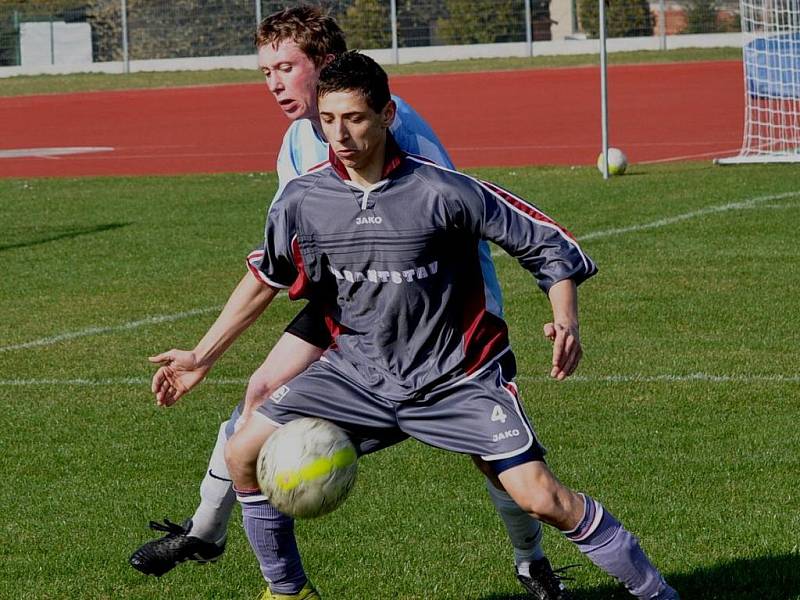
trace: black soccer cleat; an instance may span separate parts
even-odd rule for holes
[[[193,560],[200,563],[213,562],[219,559],[225,549],[225,539],[219,544],[205,541],[189,535],[192,525],[191,518],[179,525],[165,518],[163,524],[151,520],[149,527],[155,531],[162,531],[167,533],[163,537],[149,541],[136,550],[131,556],[129,560],[130,565],[141,572],[148,575],[160,576],[166,573],[179,564],[188,560]]]
[[[531,561],[530,568],[530,577],[517,572],[517,577],[521,584],[534,600],[574,600],[574,596],[567,590],[562,581],[570,578],[562,576],[563,571],[575,565],[566,566],[553,571],[547,558]]]

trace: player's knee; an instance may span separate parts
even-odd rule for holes
[[[561,485],[539,487],[532,486],[515,495],[514,499],[523,510],[538,519],[563,530],[571,528],[578,505],[580,501],[577,495]]]
[[[234,484],[241,484],[245,480],[250,479],[255,471],[255,467],[257,460],[257,455],[253,456],[249,449],[249,445],[242,443],[242,436],[234,435],[226,442],[224,452],[226,465],[230,474]]]

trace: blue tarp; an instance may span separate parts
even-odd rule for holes
[[[800,98],[800,32],[796,32],[755,39],[747,44],[744,49],[745,75],[748,91],[751,96],[767,98]]]

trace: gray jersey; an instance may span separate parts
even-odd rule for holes
[[[448,387],[481,369],[509,350],[507,329],[503,320],[488,308],[476,242],[481,238],[497,243],[529,270],[545,292],[557,281],[570,278],[579,283],[596,272],[596,268],[569,233],[530,204],[496,186],[402,153],[390,137],[383,180],[365,189],[355,184],[332,152],[328,164],[289,183],[269,212],[264,248],[249,256],[250,269],[267,284],[289,290],[290,298],[314,298],[323,304],[335,343],[322,358],[344,375],[393,401],[413,400],[433,388]]]

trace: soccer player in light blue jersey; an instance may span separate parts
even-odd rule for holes
[[[162,575],[186,560],[205,562],[216,560],[224,551],[228,521],[236,499],[224,461],[224,447],[237,422],[244,423],[271,393],[316,361],[332,341],[319,309],[312,303],[293,320],[261,366],[252,374],[244,399],[220,430],[200,491],[201,501],[193,516],[181,524],[150,522],[153,529],[165,532],[164,536],[146,543],[132,554],[130,563],[146,574]],[[278,158],[279,196],[289,181],[313,169],[328,158],[328,144],[322,134],[316,96],[317,79],[323,66],[346,49],[343,35],[335,21],[311,6],[281,11],[264,19],[256,35],[259,64],[270,92],[291,123],[285,135]],[[169,406],[200,382],[223,353],[247,327],[255,321],[267,305],[263,284],[250,273],[245,273],[216,322],[192,351],[171,350],[150,359],[162,366],[153,378],[153,390],[160,405]],[[540,544],[542,532],[539,522],[520,509],[507,493],[487,480],[487,490],[508,531],[514,551],[516,573],[523,586],[538,600],[564,599],[569,597],[544,555]],[[260,514],[267,538],[259,551],[263,574],[271,586],[267,593],[289,598],[315,598],[301,563],[294,538],[293,521],[266,504]],[[404,153],[422,156],[444,167],[453,168],[446,151],[427,123],[404,100],[393,96],[398,111],[390,131]],[[478,245],[488,312],[501,319],[503,302],[487,243]],[[475,458],[480,469],[485,466]]]

